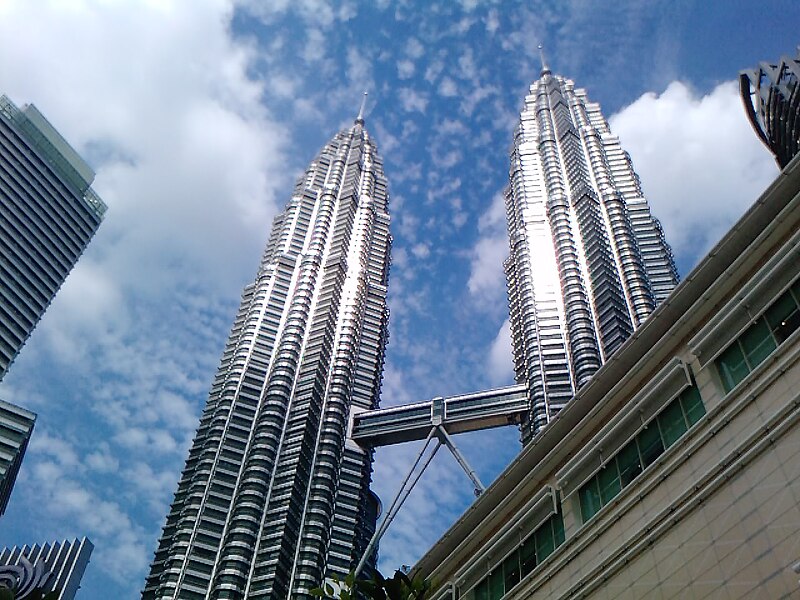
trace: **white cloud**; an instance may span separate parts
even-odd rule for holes
[[[506,319],[500,329],[490,348],[487,364],[488,370],[488,377],[492,385],[503,385],[512,383],[514,378],[511,341],[510,328],[510,321]]]
[[[43,7],[25,1],[0,3],[0,55],[16,59],[0,61],[2,89],[17,103],[34,102],[66,139],[97,168],[95,188],[110,207],[96,236],[61,290],[3,385],[3,395],[24,404],[32,397],[39,415],[26,465],[15,490],[15,501],[26,503],[27,517],[54,537],[89,536],[97,546],[92,560],[108,575],[134,589],[140,585],[186,448],[241,286],[253,273],[279,199],[284,200],[293,178],[283,151],[288,134],[261,105],[266,83],[253,81],[254,49],[245,41],[233,41],[229,28],[233,6],[220,0],[187,4],[76,1]],[[51,373],[72,385],[55,392],[45,386]],[[295,83],[289,78],[275,81],[273,93],[287,95]],[[312,29],[313,57],[318,60],[325,36]],[[82,416],[68,420],[69,431],[60,431],[65,412]],[[126,475],[149,478],[145,485],[133,485]],[[89,470],[104,480],[101,486],[87,476]],[[49,372],[38,376],[44,362]]]
[[[460,107],[461,112],[467,116],[471,116],[478,104],[482,102],[493,95],[497,95],[499,92],[496,86],[490,85],[478,85],[464,95]]]
[[[494,35],[499,27],[499,23],[498,12],[496,9],[491,9],[487,14],[485,21],[485,25],[486,29],[489,34]]]
[[[85,462],[89,468],[102,473],[108,473],[115,472],[119,467],[119,459],[112,453],[111,446],[106,442],[102,442],[98,445],[97,449],[86,456]]]
[[[444,68],[444,63],[441,59],[437,59],[430,62],[426,68],[424,76],[425,80],[432,84],[438,77],[441,73]]]
[[[46,506],[56,520],[48,524],[48,537],[55,539],[73,538],[88,535],[96,545],[92,558],[102,570],[116,581],[125,582],[129,579],[131,572],[140,572],[146,567],[150,541],[141,527],[135,525],[119,503],[100,494],[79,475],[70,460],[64,458],[63,452],[73,457],[77,452],[67,441],[37,430],[32,440],[32,444],[23,474],[27,484],[20,493],[31,511],[41,505]],[[58,449],[58,454],[51,457],[46,446]]]
[[[745,117],[735,82],[724,82],[704,96],[699,96],[682,83],[673,81],[662,94],[648,93],[610,118],[611,130],[619,136],[623,147],[631,154],[635,170],[641,178],[643,189],[655,215],[663,224],[667,238],[682,265],[691,266],[710,249],[755,200],[777,174],[777,168],[771,156],[758,140]]]
[[[460,150],[455,149],[445,152],[432,151],[432,155],[431,158],[434,165],[441,170],[447,170],[459,163],[462,158],[462,154]]]
[[[454,80],[449,77],[444,77],[441,81],[438,88],[438,92],[440,96],[447,97],[452,97],[458,95],[458,89],[457,85]]]
[[[308,30],[306,41],[303,50],[303,57],[307,63],[316,63],[325,57],[325,34],[319,29],[312,28]]]
[[[415,65],[413,61],[407,60],[400,60],[397,63],[398,78],[403,79],[409,79],[414,75],[415,71]]]
[[[478,70],[475,62],[473,50],[470,47],[466,46],[458,60],[459,72],[459,76],[463,79],[476,82],[477,84],[478,74]]]
[[[410,88],[400,88],[397,93],[400,101],[405,112],[415,112],[425,113],[427,107],[428,101],[427,95]]]
[[[411,249],[412,254],[419,259],[423,259],[427,258],[430,254],[430,248],[428,244],[423,243],[419,243],[414,245]]]
[[[354,47],[349,47],[346,55],[347,63],[347,69],[346,73],[349,81],[353,84],[366,89],[374,89],[374,84],[372,83],[371,66],[369,59],[358,49]]]
[[[505,293],[505,277],[502,263],[508,254],[508,242],[505,223],[505,201],[502,193],[498,193],[494,197],[489,209],[479,218],[479,236],[471,251],[470,268],[470,275],[467,286],[471,296],[480,306],[496,309]]]
[[[411,58],[416,60],[422,57],[425,51],[424,47],[418,39],[414,37],[410,37],[406,43],[405,50],[406,54]]]
[[[353,2],[340,2],[338,10],[333,9],[333,4],[325,0],[271,0],[267,2],[256,0],[237,0],[238,4],[250,13],[266,23],[270,23],[277,18],[291,13],[308,25],[313,25],[324,28],[329,28],[337,22],[345,22],[351,20],[357,13],[357,4]]]

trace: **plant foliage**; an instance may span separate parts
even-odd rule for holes
[[[428,600],[431,584],[420,577],[412,579],[401,571],[397,570],[392,578],[385,578],[376,570],[370,580],[361,579],[357,580],[352,572],[345,579],[339,579],[336,575],[322,586],[311,591],[312,595],[331,600],[355,600],[360,597],[372,600]]]

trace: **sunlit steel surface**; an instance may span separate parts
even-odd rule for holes
[[[242,301],[147,579],[143,598],[311,598],[309,591],[331,574],[346,575],[361,557],[375,528],[379,502],[369,489],[373,451],[346,439],[351,412],[377,408],[387,331],[388,311],[386,304],[390,244],[387,183],[376,148],[360,115],[353,126],[337,134],[322,150],[299,181],[285,210],[277,216],[255,281],[244,289]]]
[[[621,345],[677,284],[678,276],[673,257],[658,220],[653,217],[627,153],[611,133],[598,104],[589,101],[585,91],[575,87],[572,81],[553,74],[544,63],[540,78],[531,85],[517,127],[510,156],[509,184],[505,193],[511,256],[506,261],[515,380],[528,385],[530,406],[522,428],[522,441],[528,442],[574,395]]]
[[[760,63],[757,69],[740,72],[740,91],[748,118],[762,142],[773,152],[780,167],[784,168],[800,150],[800,71],[800,47],[796,58],[785,56],[776,64]]]
[[[369,447],[375,447],[426,439],[432,426],[441,425],[450,434],[473,431],[502,426],[520,424],[527,411],[527,389],[525,385],[515,385],[480,392],[440,398],[413,404],[363,412],[355,415],[351,437],[354,441]]]

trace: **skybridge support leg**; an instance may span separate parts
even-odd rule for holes
[[[481,482],[475,470],[469,464],[457,448],[451,437],[440,424],[437,428],[440,441],[445,444],[472,482],[474,486],[474,492],[476,497],[481,495],[485,491],[485,487]]]
[[[474,492],[477,497],[485,491],[485,487],[481,482],[477,474],[460,452],[443,426],[437,423],[431,429],[422,448],[402,484],[379,527],[375,531],[363,555],[354,572],[355,576],[359,575],[380,540],[397,514],[413,488],[420,478],[440,447],[445,444],[474,485]],[[415,472],[434,437],[436,437],[436,444],[431,452],[425,459],[419,472]]]
[[[403,504],[442,444],[442,440],[437,437],[436,444],[430,454],[425,460],[418,473],[414,473],[434,436],[437,432],[437,428],[433,427],[417,457],[388,510],[382,522],[373,535],[361,559],[354,572],[356,578],[364,567],[379,541],[386,531]]]

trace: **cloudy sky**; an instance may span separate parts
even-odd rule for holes
[[[507,251],[500,194],[507,176],[507,150],[526,88],[539,72],[537,44],[543,43],[552,69],[571,78],[600,104],[632,157],[654,211],[662,221],[684,276],[778,173],[774,163],[748,126],[737,93],[737,71],[795,51],[800,12],[797,1],[697,1],[642,2],[446,0],[442,1],[202,0],[184,1],[0,0],[0,89],[19,105],[33,102],[98,172],[94,187],[109,206],[105,221],[0,387],[0,397],[38,412],[36,429],[6,515],[0,521],[0,546],[87,535],[96,545],[80,599],[134,598],[138,595],[243,286],[254,275],[272,218],[288,199],[294,181],[326,140],[353,121],[363,89],[370,90],[366,123],[379,145],[390,183],[394,244],[390,286],[391,328],[383,391],[384,406],[512,382],[502,263]],[[383,570],[414,562],[472,501],[471,485],[451,457],[443,453],[433,463],[381,545]],[[485,482],[491,481],[520,449],[514,429],[461,436],[456,440]],[[412,445],[377,451],[374,488],[388,502],[418,449]]]

